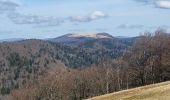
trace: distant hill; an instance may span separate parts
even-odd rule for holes
[[[131,37],[125,36],[116,36],[116,38],[129,38]]]
[[[138,37],[131,37],[127,38],[129,37],[120,38],[114,37],[111,35],[107,33],[99,33],[85,34],[75,33],[71,33],[73,34],[68,34],[55,38],[49,39],[47,40],[53,43],[58,43],[63,45],[72,46],[70,47],[86,48],[96,50],[102,49],[113,50],[113,49],[116,50],[120,51],[125,50],[127,50],[125,49],[132,45],[137,38]]]
[[[67,34],[56,38],[50,39],[48,40],[52,42],[59,43],[69,45],[75,46],[73,45],[78,45],[85,42],[90,40],[103,39],[110,39],[114,38],[110,35],[106,33],[97,33],[87,34],[73,33],[69,33],[71,34]]]
[[[0,39],[0,42],[15,42],[25,40],[24,38],[11,38],[7,39]]]
[[[170,82],[164,82],[162,83],[161,83],[145,86],[132,89],[126,90],[125,90],[118,92],[113,93],[100,96],[88,99],[86,100],[170,100]]]

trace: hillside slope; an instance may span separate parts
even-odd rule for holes
[[[17,89],[23,86],[27,81],[35,79],[37,76],[42,75],[48,70],[46,69],[54,69],[59,67],[66,68],[83,68],[89,66],[93,64],[99,64],[104,61],[104,59],[110,58],[114,59],[122,55],[125,48],[122,49],[116,48],[114,50],[110,49],[91,49],[80,47],[74,48],[76,47],[67,46],[42,40],[30,39],[31,40],[26,40],[14,42],[8,42],[0,43],[0,77],[0,94],[5,95],[6,95],[10,94],[11,90],[16,89]]]
[[[90,99],[86,99],[89,100],[170,100],[170,80],[169,82],[165,82],[152,85],[145,86],[137,88],[126,90],[125,90],[118,92],[113,93],[104,95],[102,96],[95,97]]]

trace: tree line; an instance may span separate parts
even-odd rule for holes
[[[170,80],[170,35],[163,30],[158,30],[154,33],[146,33],[138,38],[136,42],[122,56],[116,59],[110,59],[109,57],[98,64],[94,64],[86,68],[74,69],[67,68],[63,69],[51,70],[43,76],[41,76],[37,79],[32,80],[25,85],[21,88],[12,91],[11,96],[14,100],[81,100],[87,98],[113,92],[131,88],[165,81]]]

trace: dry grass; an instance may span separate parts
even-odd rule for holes
[[[169,82],[165,82],[157,84],[145,86],[137,88],[126,90],[122,91],[109,94],[108,94],[101,96],[95,97],[87,100],[170,100],[170,80]]]

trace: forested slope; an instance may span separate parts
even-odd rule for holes
[[[1,94],[4,96],[8,96],[12,98],[12,100],[42,100],[46,99],[53,100],[79,100],[113,92],[146,85],[165,81],[170,80],[170,35],[160,29],[153,34],[147,33],[139,37],[132,43],[120,41],[116,43],[112,41],[108,40],[104,40],[88,41],[86,46],[86,43],[84,43],[80,46],[75,47],[58,44],[40,40],[27,40],[18,42],[10,43],[1,43],[0,48],[1,52],[0,65],[1,76],[0,81]],[[108,48],[108,45],[112,46],[114,48]],[[91,42],[89,46],[89,42]]]

